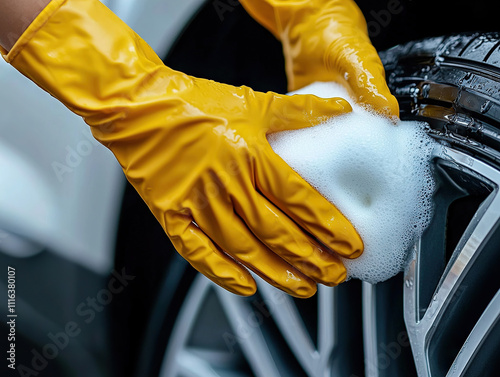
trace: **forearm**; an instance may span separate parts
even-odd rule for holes
[[[50,1],[51,0],[0,0],[0,44],[5,50],[9,51],[24,31]]]

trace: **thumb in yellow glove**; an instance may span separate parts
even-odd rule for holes
[[[289,90],[295,90],[317,81],[334,81],[344,84],[359,102],[368,105],[380,113],[392,117],[399,117],[399,107],[396,99],[391,94],[386,84],[384,68],[376,51],[370,41],[364,17],[353,0],[239,0],[247,11],[282,42],[285,59]]]
[[[337,255],[354,258],[361,253],[363,245],[355,230],[342,214],[307,183],[273,152],[266,139],[269,132],[310,126],[320,119],[351,111],[350,105],[343,99],[322,99],[312,96],[290,96],[255,92],[247,87],[235,87],[191,77],[166,67],[148,45],[97,0],[53,0],[32,23],[5,57],[12,65],[79,115],[91,126],[94,136],[114,153],[129,180],[140,194],[163,227],[179,253],[198,270],[216,283],[237,294],[249,295],[255,292],[255,283],[247,268],[271,284],[295,296],[307,298],[316,292],[316,283],[335,285],[345,280],[345,269]]]

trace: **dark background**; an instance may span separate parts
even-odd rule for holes
[[[377,14],[383,13],[390,8],[401,10],[398,14],[391,14],[390,21],[376,33],[376,28],[372,26],[370,36],[373,44],[379,50],[387,49],[396,44],[403,43],[411,40],[453,33],[472,31],[499,31],[498,12],[498,3],[482,0],[475,1],[411,0],[395,0],[391,1],[358,0],[356,2],[365,16],[367,23],[377,22]]]

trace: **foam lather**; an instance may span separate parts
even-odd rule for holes
[[[432,197],[436,185],[431,170],[432,151],[438,144],[424,132],[425,122],[399,122],[396,126],[387,119],[366,110],[349,99],[347,92],[339,85],[331,83],[315,83],[294,93],[313,94],[322,97],[342,97],[348,100],[354,108],[352,113],[332,118],[324,123],[310,128],[276,133],[269,136],[269,141],[274,151],[280,156],[298,173],[341,211],[352,223],[362,238],[365,246],[364,252],[359,258],[351,260],[343,259],[349,278],[355,278],[372,283],[384,281],[395,275],[404,268],[408,254],[431,220],[433,206]]]

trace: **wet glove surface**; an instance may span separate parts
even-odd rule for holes
[[[370,41],[365,20],[357,5],[351,0],[240,0],[245,9],[260,23],[282,42],[285,59],[289,90],[293,91],[318,81],[334,81],[344,84],[362,104],[367,104],[378,112],[388,116],[399,116],[399,107],[397,101],[391,94],[386,84],[384,68],[376,51]]]
[[[235,87],[189,76],[166,67],[148,45],[101,3],[95,0],[53,0],[35,20],[8,54],[3,57],[22,73],[85,119],[97,139],[114,153],[126,176],[145,201],[172,241],[178,252],[199,271],[218,284],[236,294],[249,295],[255,292],[256,286],[248,268],[271,284],[295,296],[308,297],[316,292],[316,282],[334,286],[345,279],[346,271],[337,255],[354,258],[362,253],[362,240],[345,217],[273,152],[265,136],[271,132],[308,127],[323,119],[351,111],[350,105],[341,98],[323,99],[311,95],[293,96],[256,92],[247,87]]]

